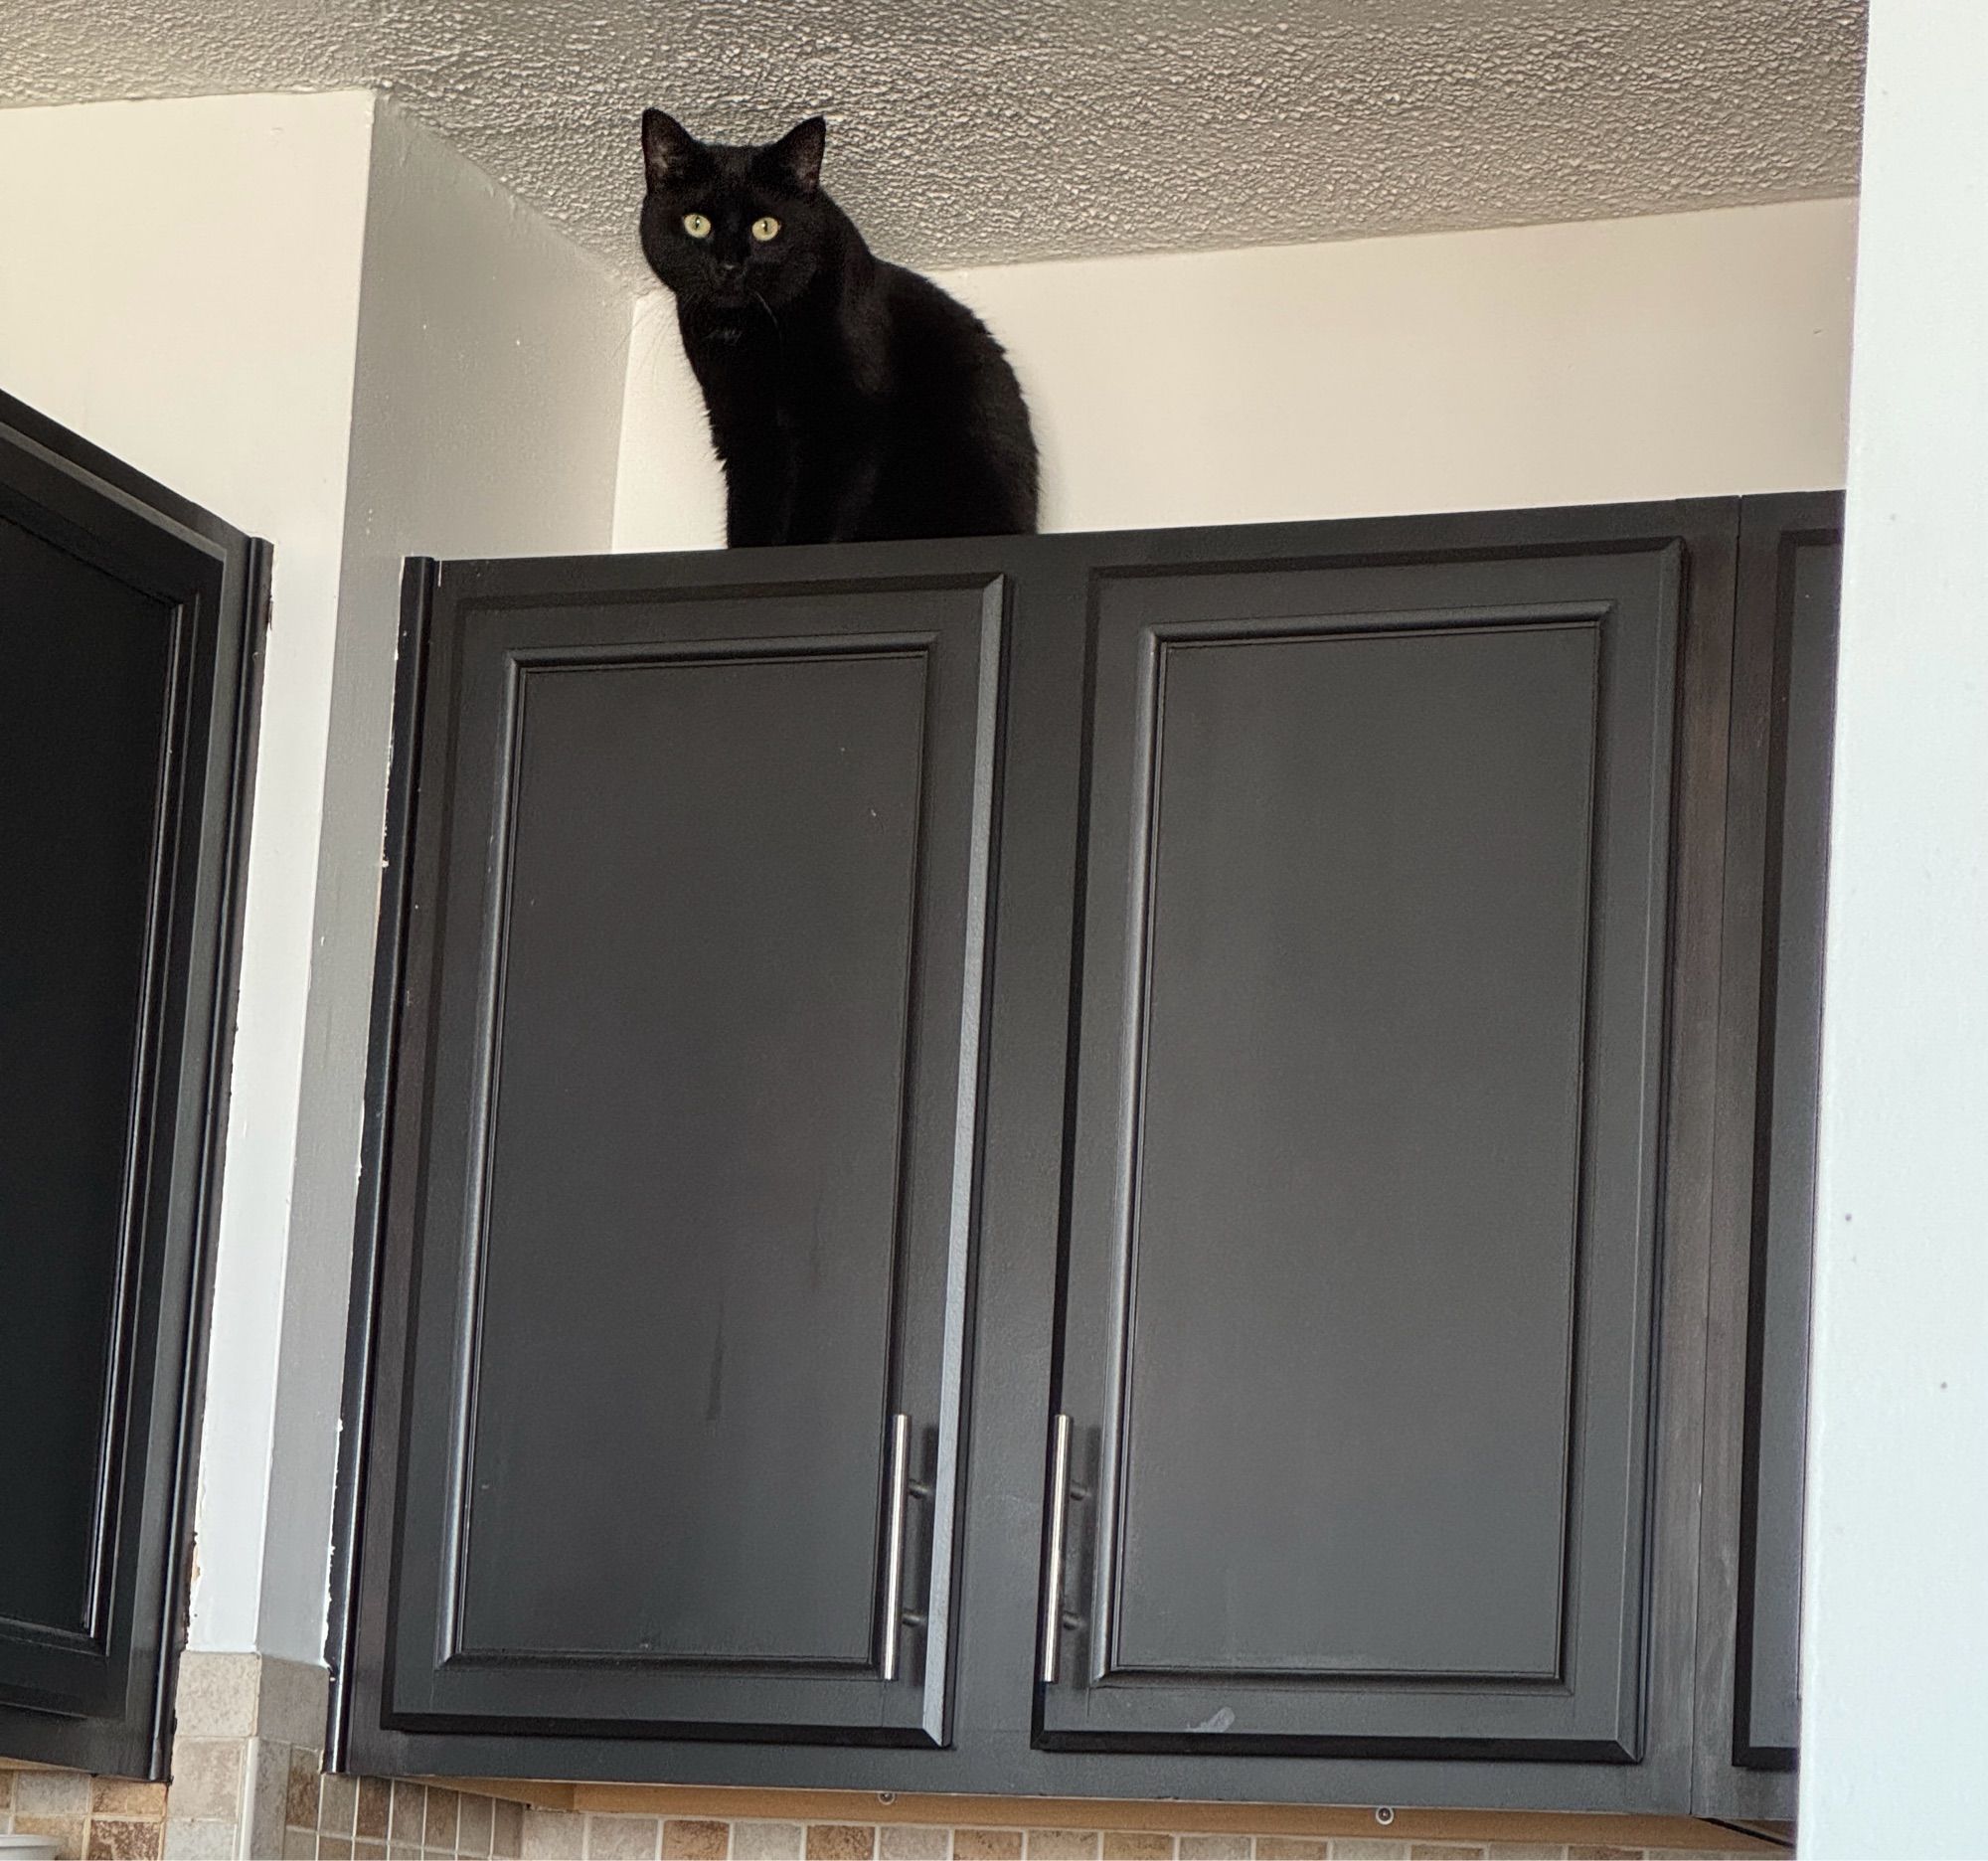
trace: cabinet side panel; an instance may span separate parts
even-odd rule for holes
[[[1807,1346],[1814,1213],[1824,916],[1840,542],[1810,538],[1791,541],[1782,554],[1783,589],[1777,622],[1774,764],[1769,791],[1768,903],[1763,954],[1753,1217],[1753,1279],[1747,1380],[1749,1429],[1742,1532],[1741,1676],[1735,1747],[1737,1761],[1775,1768],[1792,1762],[1800,1717],[1797,1681]]]

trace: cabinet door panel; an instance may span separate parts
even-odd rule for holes
[[[466,1654],[649,1649],[672,1658],[793,1658],[864,1665],[871,1655],[898,1179],[924,666],[911,653],[528,672],[519,695],[499,1077],[493,1081],[477,1349],[484,1362],[470,1444],[461,1650]],[[813,1523],[805,1536],[772,1528],[784,1509]]]
[[[0,395],[0,1754],[107,1773],[163,1773],[170,1678],[182,1615],[208,1247],[226,1082],[237,862],[246,810],[254,653],[264,552],[238,533]]]
[[[0,687],[8,870],[35,882],[9,886],[0,908],[0,1021],[9,1029],[7,1076],[0,1100],[0,1181],[6,1188],[8,1266],[24,1275],[0,1304],[0,1385],[15,1385],[10,1417],[32,1410],[35,1425],[0,1429],[0,1490],[36,1530],[0,1532],[0,1618],[91,1641],[100,1632],[96,1605],[109,1536],[98,1513],[117,1453],[112,1411],[120,1290],[140,1237],[125,1208],[131,1130],[141,1119],[147,951],[160,875],[159,818],[178,610],[0,517],[0,602],[4,602],[6,678]]]
[[[1554,1675],[1559,1665],[1560,1602],[1596,649],[1591,623],[1507,633],[1422,631],[1163,645],[1145,949],[1134,1347],[1126,1364],[1123,1572],[1117,1648],[1125,1668]],[[1418,1529],[1397,1540],[1348,1527],[1408,1507]],[[1293,1443],[1256,1420],[1286,1411],[1323,1421]],[[1387,797],[1380,811],[1330,804],[1367,786]],[[1224,1521],[1224,1554],[1210,1557],[1209,1519]]]
[[[439,879],[413,1355],[396,1713],[929,1741],[943,1726],[944,1638],[887,1618],[892,1517],[905,1516],[903,1608],[942,1622],[950,1577],[1001,590],[979,585],[853,592],[737,590],[526,604],[442,597],[431,648],[430,733],[453,731],[442,766],[424,765],[418,812]],[[891,1454],[899,1415],[908,1419],[902,1480]]]
[[[1640,1740],[1642,1584],[1678,554],[1659,549],[1610,557],[1104,580],[1094,601],[1092,745],[1062,1390],[1077,1445],[1060,1681],[1043,1691],[1043,1733],[1053,1744],[1426,1752],[1495,1746],[1512,1754],[1632,1759]]]

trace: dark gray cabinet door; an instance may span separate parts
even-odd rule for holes
[[[1003,589],[999,579],[808,586],[576,586],[533,564],[443,571],[428,632],[426,726],[415,817],[417,898],[388,1219],[414,1285],[399,1424],[407,1442],[393,1578],[399,1605],[388,1662],[393,1720],[934,1744],[944,1733]]]
[[[1728,868],[1714,1280],[1709,1340],[1707,1484],[1700,1674],[1702,1728],[1697,1792],[1707,1814],[1791,1815],[1794,1767],[1799,1707],[1797,1677],[1809,1294],[1813,1238],[1823,940],[1841,540],[1841,496],[1817,494],[1744,500],[1741,516],[1728,819]]]
[[[171,1668],[183,1613],[209,1236],[225,1100],[236,874],[246,814],[260,548],[19,405],[0,397],[0,1754],[115,1773],[163,1774]]]
[[[1674,697],[1682,551],[1674,544],[1607,554],[1101,578],[1092,604],[1090,737],[1059,1404],[1071,1445],[1065,1479],[1052,1481],[1042,1739],[1083,1749],[1634,1760],[1640,1754]]]

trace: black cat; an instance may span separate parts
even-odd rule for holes
[[[815,116],[765,147],[703,144],[662,111],[650,109],[641,122],[647,181],[640,236],[650,266],[675,295],[685,349],[705,397],[714,443],[726,471],[730,545],[1029,533],[1038,525],[1038,458],[1023,395],[1000,345],[970,311],[924,277],[875,256],[850,219],[818,185],[827,125]]]

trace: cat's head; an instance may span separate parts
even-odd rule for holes
[[[808,118],[770,145],[746,146],[701,143],[662,110],[647,109],[642,116],[642,138],[647,187],[640,223],[642,247],[652,269],[685,306],[722,310],[744,309],[756,301],[773,310],[797,298],[820,271],[834,231],[833,211],[818,186],[827,125],[820,116]]]

